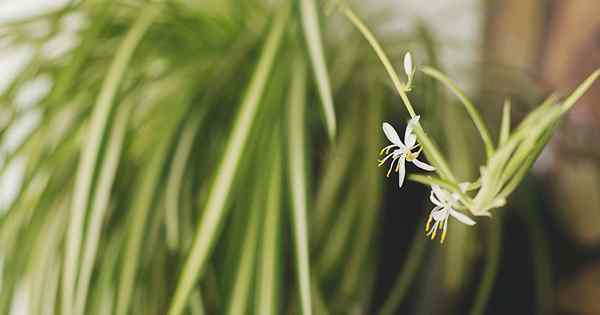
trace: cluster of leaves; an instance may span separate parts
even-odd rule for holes
[[[22,183],[13,183],[19,190],[0,218],[0,254],[3,258],[0,313],[7,315],[24,294],[28,314],[166,314],[240,313],[277,314],[298,308],[303,314],[365,310],[369,307],[377,257],[374,245],[381,187],[374,163],[379,146],[382,105],[393,101],[390,93],[374,80],[382,76],[371,52],[349,28],[326,27],[339,21],[324,21],[313,0],[269,4],[262,1],[155,2],[149,1],[82,1],[48,13],[1,25],[2,50],[26,47],[34,53],[1,95],[0,102],[3,117],[0,136],[5,148],[1,174],[22,165]],[[64,32],[65,20],[75,17],[85,23],[72,35],[72,48],[57,54],[47,54],[47,46]],[[50,81],[47,93],[28,106],[19,105],[18,98],[31,82]],[[36,119],[16,145],[8,146],[23,119]],[[400,302],[401,291],[387,308],[392,309]],[[36,24],[47,32],[30,33]],[[334,111],[333,96],[341,106]],[[326,69],[325,57],[333,62]]]

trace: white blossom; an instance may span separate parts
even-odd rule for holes
[[[381,150],[380,154],[385,154],[385,157],[380,161],[379,166],[383,165],[388,159],[392,159],[387,175],[389,176],[396,162],[395,170],[398,174],[399,187],[401,187],[404,181],[405,175],[405,161],[411,162],[416,166],[427,171],[432,171],[436,169],[428,164],[417,159],[421,151],[420,146],[417,142],[416,136],[413,132],[414,125],[419,121],[419,115],[410,120],[406,128],[404,136],[404,144],[401,140],[394,128],[389,124],[384,122],[382,127],[385,134],[391,144],[385,147]],[[413,149],[418,149],[419,150],[413,153]]]
[[[442,244],[444,242],[447,232],[448,218],[449,220],[450,215],[462,223],[471,226],[477,223],[466,215],[454,209],[459,205],[459,198],[458,194],[449,192],[438,186],[433,185],[431,190],[430,197],[431,202],[435,205],[430,214],[425,228],[427,235],[431,237],[432,241],[436,236],[437,230],[442,229],[441,242]],[[435,223],[431,226],[432,219]]]

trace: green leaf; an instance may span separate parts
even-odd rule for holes
[[[155,5],[149,5],[140,15],[135,24],[128,32],[117,51],[104,82],[99,96],[94,108],[89,127],[89,136],[82,152],[77,172],[76,186],[73,197],[67,235],[66,251],[62,276],[62,315],[72,315],[75,285],[82,238],[84,218],[87,211],[94,173],[98,162],[100,149],[109,119],[109,115],[114,104],[114,99],[129,63],[135,50],[146,31],[160,12],[160,7]]]
[[[257,267],[257,278],[255,302],[255,314],[268,315],[274,315],[279,314],[280,309],[279,293],[278,293],[281,274],[281,266],[282,260],[280,259],[282,242],[281,223],[281,195],[282,167],[280,147],[281,143],[277,136],[277,141],[273,144],[274,152],[269,186],[262,230],[261,243]]]
[[[488,244],[487,248],[486,264],[484,268],[482,280],[481,281],[475,297],[475,301],[470,313],[472,315],[477,315],[484,314],[486,305],[487,305],[497,276],[502,250],[502,214],[495,216],[497,222],[494,222],[488,226],[488,233],[487,240]]]
[[[89,284],[93,269],[100,238],[101,230],[107,208],[108,208],[111,195],[111,191],[119,162],[120,157],[132,105],[130,104],[123,104],[118,110],[112,128],[103,163],[100,170],[98,182],[94,195],[93,202],[83,249],[83,255],[81,263],[81,268],[78,280],[75,303],[75,314],[85,314],[86,301],[89,288]]]
[[[320,96],[328,132],[330,139],[334,139],[336,132],[336,122],[332,92],[324,55],[321,40],[321,34],[317,12],[315,5],[314,0],[300,0],[301,19],[305,38],[313,70],[317,84],[318,91]]]
[[[142,174],[136,186],[136,190],[130,208],[128,226],[123,257],[123,265],[121,271],[117,293],[116,315],[125,315],[129,312],[132,302],[132,295],[135,287],[137,271],[142,251],[142,244],[144,240],[150,211],[156,200],[155,197],[159,189],[163,170],[170,148],[178,126],[187,110],[187,106],[183,106],[180,104],[171,105],[172,112],[163,123],[160,139],[154,139],[156,144],[150,159],[142,170]]]
[[[508,99],[504,101],[503,111],[501,125],[499,141],[499,147],[503,145],[508,140],[510,133],[511,117],[511,103],[509,99]]]
[[[203,111],[202,113],[195,113],[186,123],[180,137],[179,142],[175,151],[168,178],[166,184],[165,209],[165,217],[166,239],[169,249],[173,251],[179,247],[179,228],[178,224],[179,220],[179,207],[181,190],[185,175],[186,166],[189,159],[196,134],[204,118],[205,114]]]
[[[480,134],[485,146],[485,149],[488,159],[494,154],[494,146],[489,132],[480,114],[476,108],[455,83],[453,82],[446,76],[440,72],[430,67],[425,67],[421,70],[426,74],[438,80],[448,87],[459,99],[467,111]]]
[[[253,121],[281,41],[291,9],[290,4],[285,4],[279,11],[272,25],[251,81],[240,105],[240,110],[227,144],[223,157],[215,173],[216,177],[211,187],[209,197],[196,232],[190,253],[181,272],[169,310],[168,315],[180,315],[184,310],[187,298],[200,274],[209,256],[218,232],[218,228],[226,213],[226,206],[227,196],[231,189],[232,183],[248,138]]]
[[[254,275],[258,238],[258,232],[260,224],[259,219],[263,213],[261,209],[265,205],[259,193],[249,207],[250,216],[245,227],[245,232],[240,244],[237,244],[240,255],[236,264],[235,273],[233,281],[233,286],[229,292],[230,296],[226,303],[226,310],[225,314],[232,315],[248,313],[248,306],[250,299],[251,287]],[[261,192],[260,188],[256,189]]]
[[[312,314],[310,275],[309,242],[306,213],[307,209],[307,202],[305,158],[305,143],[304,136],[305,132],[304,119],[305,115],[306,69],[302,59],[296,57],[293,64],[293,75],[290,90],[288,116],[288,138],[289,180],[292,209],[292,228],[296,273],[299,291],[301,314],[306,315]]]
[[[600,68],[591,74],[584,82],[580,84],[572,94],[563,102],[562,106],[565,111],[569,110],[585,93],[600,76]]]

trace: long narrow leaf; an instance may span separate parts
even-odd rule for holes
[[[274,315],[279,314],[279,309],[278,278],[280,274],[280,263],[281,229],[280,225],[281,221],[281,180],[282,174],[280,145],[280,141],[276,141],[274,145],[275,151],[271,172],[266,208],[263,221],[261,246],[257,268],[257,287],[255,307],[255,314],[268,315]]]
[[[175,108],[163,125],[164,130],[161,134],[162,138],[158,140],[157,144],[152,157],[148,163],[143,169],[143,174],[140,178],[135,196],[131,205],[130,221],[128,223],[128,228],[125,247],[125,253],[122,270],[121,271],[117,293],[116,315],[127,315],[132,301],[132,296],[135,285],[137,270],[142,250],[142,244],[148,220],[148,214],[152,205],[155,200],[154,196],[158,190],[164,165],[172,139],[183,116],[186,111],[187,107],[180,104],[176,104],[181,108]]]
[[[225,215],[227,195],[230,191],[236,171],[246,144],[250,130],[276,55],[280,44],[291,9],[290,4],[285,4],[279,11],[271,28],[257,66],[247,91],[242,100],[239,113],[226,147],[223,158],[216,172],[217,176],[211,188],[209,198],[196,232],[190,253],[180,274],[176,290],[169,309],[168,315],[180,315],[185,307],[187,298],[200,274],[206,262],[218,233],[218,228]]]
[[[160,7],[150,4],[141,14],[133,27],[129,30],[117,52],[106,77],[93,112],[89,128],[90,135],[81,154],[73,197],[67,237],[66,249],[62,281],[62,315],[72,315],[75,284],[81,245],[84,218],[87,210],[94,172],[98,161],[99,152],[113,103],[126,69],[137,46],[144,34],[160,11]]]
[[[511,116],[510,118],[511,112],[511,104],[510,100],[507,99],[504,104],[503,108],[501,126],[499,140],[499,146],[502,146],[508,139],[510,134]]]
[[[95,193],[84,244],[84,248],[77,288],[75,303],[75,314],[84,314],[89,284],[98,246],[103,220],[109,203],[111,191],[118,166],[128,120],[131,108],[131,104],[124,104],[119,110],[115,118],[109,141],[105,159],[101,168]]]
[[[256,250],[257,246],[258,231],[260,224],[260,218],[264,204],[259,192],[257,193],[252,204],[248,209],[251,213],[246,225],[244,236],[242,241],[239,245],[240,255],[238,259],[235,274],[233,281],[233,286],[230,292],[230,297],[226,305],[226,310],[225,314],[229,315],[244,314],[248,313],[247,309],[250,299],[250,291],[254,275]],[[260,193],[260,188],[260,184],[257,188]]]
[[[310,272],[308,244],[309,240],[306,218],[307,200],[305,167],[304,163],[305,157],[305,142],[304,137],[305,129],[304,125],[305,105],[306,72],[305,65],[300,58],[294,60],[292,81],[290,91],[290,100],[288,112],[288,136],[289,180],[292,203],[292,227],[294,247],[296,274],[298,281],[301,314],[306,315],[312,314],[310,288]]]
[[[321,39],[321,35],[317,11],[315,7],[314,0],[300,0],[300,8],[302,19],[301,18],[305,38],[317,85],[322,105],[328,132],[330,139],[334,139],[336,132],[336,122],[333,99],[330,82],[324,56]]]
[[[179,236],[178,217],[181,188],[183,183],[186,164],[189,159],[194,139],[204,117],[204,112],[196,115],[187,122],[182,133],[177,147],[174,156],[166,186],[165,209],[165,223],[167,244],[170,250],[174,250],[178,247],[179,241]]]

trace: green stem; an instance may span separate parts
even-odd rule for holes
[[[397,92],[400,96],[411,118],[415,118],[417,116],[411,103],[406,93],[406,86],[399,78],[389,59],[383,50],[381,46],[367,27],[353,12],[350,8],[344,5],[339,5],[342,11],[352,23],[362,34],[367,40],[374,50],[385,68]],[[437,169],[441,176],[455,182],[455,178],[450,169],[447,163],[431,139],[427,135],[418,122],[415,129],[415,132],[422,145],[424,152]]]
[[[306,315],[312,314],[311,300],[310,269],[310,263],[308,245],[308,231],[306,219],[307,203],[307,198],[305,168],[304,160],[305,160],[304,120],[305,112],[305,98],[306,72],[305,65],[302,59],[296,57],[293,67],[293,74],[290,92],[290,102],[288,114],[289,134],[288,150],[289,166],[289,181],[292,204],[292,226],[296,271],[298,282],[301,314]]]
[[[426,74],[438,80],[448,87],[460,100],[477,128],[484,143],[488,160],[493,155],[494,151],[494,146],[489,132],[480,114],[473,104],[458,87],[457,85],[452,82],[449,78],[440,72],[430,67],[424,67],[422,71]]]
[[[483,273],[483,277],[475,298],[475,302],[470,314],[473,315],[479,315],[484,314],[485,308],[489,300],[490,294],[491,293],[496,279],[501,252],[501,240],[502,226],[501,215],[497,215],[496,222],[491,223],[489,227],[487,264]]]

